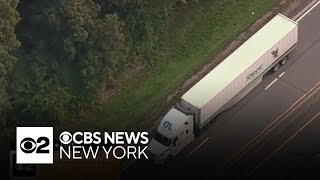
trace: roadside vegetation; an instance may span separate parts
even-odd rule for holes
[[[138,124],[171,93],[187,79],[195,73],[217,53],[266,12],[278,4],[280,0],[197,0],[147,0],[59,0],[55,1],[47,0],[0,0],[0,126],[4,133],[12,127],[27,125],[53,125],[58,127],[67,124],[72,124],[86,128],[110,130],[134,128]]]
[[[149,68],[128,75],[129,77],[118,84],[119,92],[111,98],[105,106],[89,121],[89,126],[95,128],[126,129],[135,127],[144,120],[146,116],[162,103],[165,98],[182,84],[186,80],[198,71],[207,63],[224,47],[254,23],[258,19],[269,10],[278,5],[279,0],[252,0],[230,1],[217,0],[215,1],[200,1],[197,3],[191,3],[183,8],[179,8],[169,21],[168,29],[168,33],[163,43],[165,51],[159,51],[160,60],[157,64]]]

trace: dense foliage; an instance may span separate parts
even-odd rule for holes
[[[15,26],[20,21],[18,13],[16,9],[18,2],[18,0],[0,0],[0,120],[1,118],[0,127],[7,125],[6,124],[5,119],[5,115],[8,110],[11,104],[9,98],[8,91],[7,93],[8,82],[7,77],[13,68],[17,60],[17,56],[16,52],[20,45],[19,41],[17,41],[15,33]]]
[[[2,126],[58,124],[72,118],[76,118],[84,109],[96,108],[99,104],[99,95],[103,82],[111,82],[122,71],[124,66],[136,61],[144,61],[151,66],[157,59],[157,54],[162,47],[162,38],[166,31],[168,19],[175,7],[186,3],[185,0],[81,0],[0,0],[0,110],[2,122]]]

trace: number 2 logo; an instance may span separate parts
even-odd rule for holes
[[[24,138],[21,142],[20,145],[21,150],[25,153],[29,154],[34,152],[36,149],[36,153],[49,153],[49,150],[44,148],[48,147],[50,143],[49,139],[47,137],[41,136],[43,137],[39,137],[36,141],[33,139],[29,137]]]

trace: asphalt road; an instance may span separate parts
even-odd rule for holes
[[[320,134],[320,91],[319,93],[320,84],[313,91],[296,105],[279,118],[278,118],[276,123],[261,134],[261,138],[258,138],[253,144],[247,147],[245,152],[235,158],[227,165],[220,169],[220,171],[213,176],[217,179],[246,178],[262,179],[262,177],[267,179],[274,178],[286,178],[303,174],[310,175],[310,173],[318,173],[316,166],[309,166],[317,160],[318,155],[320,152],[320,144],[319,140]],[[306,167],[308,171],[313,170],[311,172],[306,173]]]
[[[277,73],[266,75],[262,83],[234,107],[223,113],[218,119],[204,134],[188,147],[177,157],[165,167],[153,167],[150,162],[140,160],[134,162],[124,170],[124,179],[142,178],[161,179],[165,178],[200,179],[227,178],[231,177],[274,178],[277,171],[277,177],[281,176],[286,177],[290,176],[301,177],[315,173],[314,167],[319,167],[320,155],[320,118],[319,85],[315,86],[320,80],[320,5],[319,5],[299,21],[299,42],[296,50],[289,55],[290,60],[285,66],[281,67]]]

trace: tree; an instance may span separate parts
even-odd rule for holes
[[[16,24],[20,21],[19,15],[16,9],[19,0],[0,0],[0,115],[2,114],[5,108],[9,107],[8,96],[6,92],[6,87],[7,83],[6,80],[6,76],[12,69],[14,65],[17,60],[16,53],[15,55],[17,49],[20,45],[19,41],[16,39],[15,30]]]
[[[90,0],[64,0],[62,3],[63,10],[62,14],[65,16],[67,29],[65,31],[66,36],[64,38],[64,48],[71,59],[75,60],[79,66],[83,80],[85,84],[85,88],[92,94],[97,94],[97,88],[105,78],[108,70],[111,71],[116,71],[117,64],[121,64],[121,60],[123,60],[125,52],[125,37],[122,31],[124,25],[120,20],[116,14],[108,14],[101,17],[100,6]]]
[[[90,0],[59,0],[55,1],[47,0],[21,0],[18,9],[21,15],[22,19],[17,28],[17,34],[18,38],[22,43],[19,53],[21,59],[10,76],[10,88],[14,109],[10,114],[10,120],[15,121],[22,118],[26,122],[34,123],[42,119],[51,122],[61,122],[75,115],[79,112],[79,107],[88,108],[94,106],[99,99],[98,95],[102,81],[106,79],[108,74],[112,74],[123,60],[125,53],[125,37],[122,31],[124,24],[118,17],[116,13],[110,14],[102,15],[100,5]]]
[[[6,109],[7,118],[12,125],[18,122],[40,123],[46,120],[51,123],[62,122],[77,115],[81,109],[88,109],[96,106],[99,101],[99,92],[103,81],[110,80],[116,75],[133,60],[139,61],[143,60],[152,63],[162,49],[168,21],[177,3],[184,4],[189,1],[181,0],[69,0],[20,0],[18,5],[18,0],[0,0],[0,112]],[[19,22],[19,13],[22,18]],[[12,109],[8,109],[11,104]]]
[[[5,135],[4,131],[6,126],[6,113],[10,107],[9,96],[6,89],[8,84],[7,81],[7,75],[12,69],[17,61],[16,52],[17,49],[20,45],[19,41],[16,39],[15,30],[16,24],[20,21],[19,15],[16,9],[19,0],[0,0],[0,127],[2,130],[0,133],[0,137]]]

